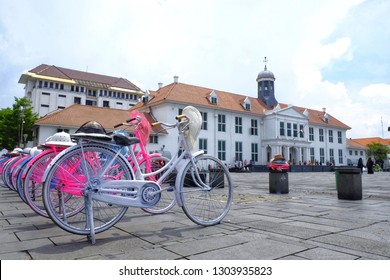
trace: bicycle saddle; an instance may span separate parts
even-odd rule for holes
[[[140,142],[140,140],[139,138],[126,136],[122,134],[114,134],[113,137],[112,137],[116,144],[122,146],[129,146]]]

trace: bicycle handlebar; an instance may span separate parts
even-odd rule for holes
[[[121,127],[119,126],[125,125],[129,125],[127,124],[135,120],[137,120],[139,122],[141,121],[141,117],[138,116],[127,120],[126,119],[126,123],[122,123],[115,125],[114,124],[114,128]]]

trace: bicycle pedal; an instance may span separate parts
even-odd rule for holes
[[[175,189],[175,185],[171,185],[167,188],[167,192],[173,192]]]

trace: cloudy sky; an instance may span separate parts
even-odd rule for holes
[[[295,0],[121,0],[73,0],[61,1],[39,0],[0,0],[0,108],[11,107],[15,97],[24,97],[23,85],[17,84],[21,74],[43,63],[62,67],[127,78],[143,90],[156,90],[158,83],[170,84],[176,74],[181,82],[256,97],[257,93],[256,77],[264,68],[263,57],[268,59],[267,68],[275,74],[276,97],[279,102],[321,110],[326,107],[327,112],[353,128],[346,135],[353,138],[370,137],[390,138],[390,133],[387,129],[390,124],[390,1],[384,0]]]

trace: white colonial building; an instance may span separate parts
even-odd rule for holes
[[[25,84],[25,95],[32,104],[33,109],[40,117],[45,115],[58,109],[63,109],[73,104],[89,105],[94,106],[121,109],[127,109],[137,103],[139,99],[144,93],[136,86],[127,79],[79,71],[56,66],[42,64],[21,75],[18,83]]]
[[[203,117],[203,125],[198,139],[197,148],[202,149],[211,154],[215,155],[228,164],[233,164],[237,161],[251,162],[262,165],[267,163],[276,154],[281,154],[293,164],[347,165],[347,154],[346,131],[351,128],[327,113],[325,109],[319,111],[285,104],[277,102],[274,93],[274,75],[266,68],[260,72],[256,80],[258,84],[258,97],[256,98],[203,87],[179,83],[176,76],[173,83],[166,86],[161,85],[157,91],[148,92],[140,103],[130,109],[150,113],[155,119],[168,122],[173,121],[175,116],[187,105],[192,105],[199,109]],[[152,138],[150,146],[158,150],[164,149],[170,151],[175,151],[177,132],[168,130],[168,134],[158,134]]]

